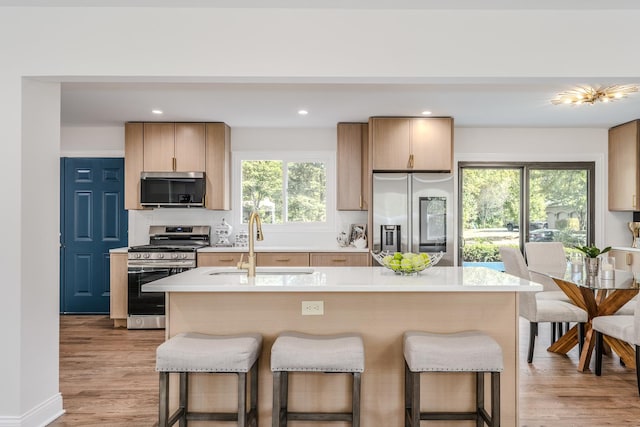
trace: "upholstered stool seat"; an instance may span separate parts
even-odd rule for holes
[[[361,336],[357,334],[319,335],[313,335],[294,332],[283,332],[276,339],[271,350],[271,369],[273,373],[273,427],[287,426],[287,421],[298,420],[323,421],[350,421],[354,427],[358,427],[360,423],[360,392],[361,374],[364,370],[364,344]],[[351,374],[353,379],[352,396],[352,412],[294,412],[288,411],[288,372],[310,372],[343,373]]]
[[[467,331],[452,333],[435,333],[416,331],[409,331],[404,333],[405,381],[405,426],[418,427],[421,420],[476,420],[479,424],[484,421],[491,427],[498,427],[500,423],[500,372],[504,370],[502,350],[499,344],[491,337],[479,331]],[[428,412],[420,410],[420,372],[476,372],[476,412]],[[491,415],[484,409],[484,375],[487,372],[491,373]]]
[[[180,419],[183,426],[188,420],[208,421],[237,421],[238,427],[244,427],[257,424],[258,361],[262,346],[262,336],[258,334],[249,334],[218,336],[195,333],[181,333],[161,344],[156,351],[156,370],[160,375],[159,427],[170,426]],[[188,407],[188,373],[233,373],[238,375],[238,411],[233,413],[225,412],[189,412]],[[169,373],[180,373],[180,403],[176,412],[169,417]],[[250,408],[246,410],[247,380],[248,372],[250,379]]]

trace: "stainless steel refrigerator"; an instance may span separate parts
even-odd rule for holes
[[[373,251],[387,250],[405,252],[424,252],[433,253],[442,251],[444,255],[438,265],[453,265],[453,175],[444,173],[379,173],[373,173]]]

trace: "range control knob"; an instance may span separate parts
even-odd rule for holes
[[[178,254],[175,254],[175,253],[171,255],[172,260],[173,259],[177,259],[178,258]]]
[[[144,253],[143,256],[143,258],[147,259],[150,258],[150,254],[148,253]]]
[[[139,259],[141,258],[141,254],[139,253],[135,253],[134,256],[134,258]]]
[[[187,254],[183,254],[181,255],[182,259],[186,259],[187,258]]]
[[[164,259],[164,254],[160,253],[159,255],[158,253],[158,258],[162,259],[163,257]]]

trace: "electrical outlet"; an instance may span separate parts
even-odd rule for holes
[[[324,301],[302,301],[302,315],[324,315]]]

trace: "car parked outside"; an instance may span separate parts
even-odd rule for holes
[[[529,223],[529,230],[545,229],[548,228],[548,223],[543,221],[533,221]],[[510,231],[519,231],[519,223],[515,222],[508,222],[506,225],[507,230]]]
[[[532,230],[529,235],[529,242],[551,242],[556,240],[558,236],[559,230],[553,229],[546,229],[542,229]]]

